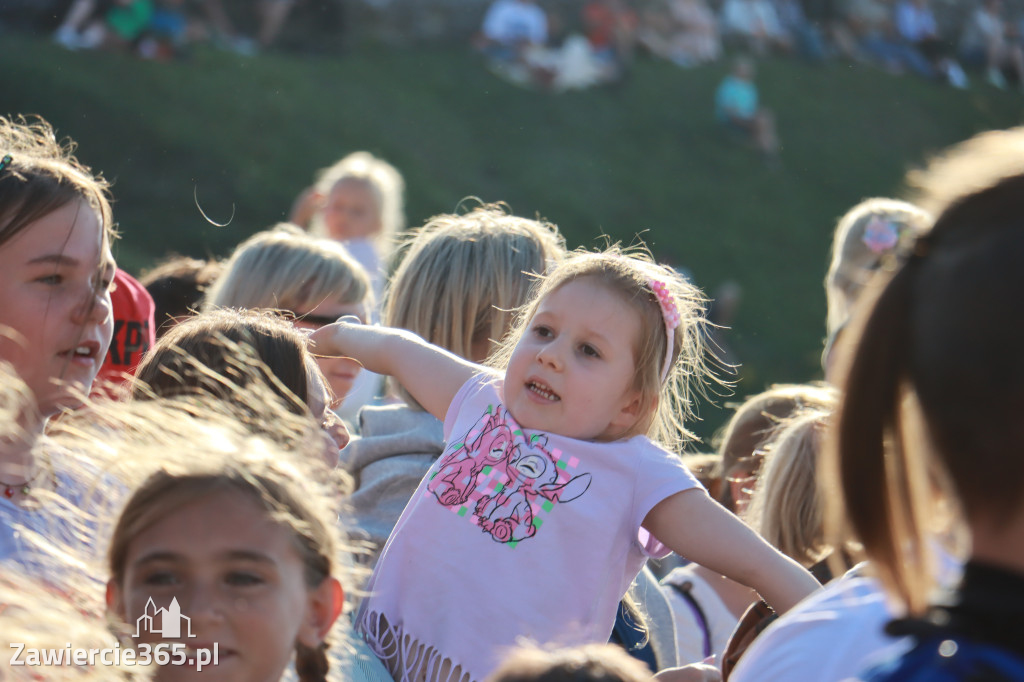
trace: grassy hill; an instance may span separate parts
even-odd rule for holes
[[[467,49],[434,47],[412,51],[366,46],[340,57],[301,57],[276,53],[247,58],[201,49],[187,62],[153,63],[111,54],[66,52],[39,38],[6,34],[0,71],[0,113],[40,113],[81,144],[80,157],[115,181],[116,212],[123,234],[117,257],[128,270],[139,271],[167,252],[225,255],[243,237],[282,219],[315,171],[354,149],[367,149],[393,162],[406,176],[408,224],[417,225],[434,213],[452,211],[463,196],[507,201],[518,215],[540,215],[559,224],[572,246],[595,244],[602,233],[630,243],[638,233],[661,258],[688,269],[707,292],[730,279],[741,285],[744,297],[729,340],[744,364],[740,396],[777,381],[804,381],[817,377],[824,315],[822,280],[835,219],[863,197],[899,193],[904,172],[937,150],[986,128],[1012,126],[1020,120],[1024,93],[997,91],[979,82],[967,91],[957,91],[856,65],[836,63],[815,67],[784,59],[763,62],[758,78],[764,102],[775,110],[784,147],[782,169],[771,171],[715,124],[710,102],[725,65],[689,70],[641,59],[628,82],[617,88],[553,95],[522,90],[494,78]],[[703,433],[718,425],[722,415],[707,410]],[[195,200],[214,221],[231,223],[217,228],[202,219]]]

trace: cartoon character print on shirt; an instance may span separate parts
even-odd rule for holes
[[[452,451],[441,459],[438,472],[434,474],[428,488],[442,504],[449,507],[462,505],[468,501],[477,484],[478,477],[485,467],[493,467],[506,460],[513,446],[512,429],[500,420],[497,414],[488,414],[481,418],[463,441],[454,445]]]
[[[557,504],[575,500],[587,491],[593,477],[588,473],[577,474],[578,459],[556,449],[548,449],[548,437],[540,433],[527,437],[505,409],[491,405],[463,440],[450,445],[428,484],[428,491],[443,505],[477,525],[495,541],[515,547],[520,541],[533,537]]]

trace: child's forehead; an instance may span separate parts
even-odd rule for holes
[[[337,180],[331,188],[331,194],[336,195],[353,190],[358,193],[364,192],[370,196],[374,196],[374,187],[370,180],[365,178],[354,176],[345,176]]]
[[[565,299],[583,298],[598,302],[609,301],[616,301],[631,308],[630,297],[623,291],[596,275],[589,274],[566,279],[556,284],[543,294],[538,303],[538,309],[546,305],[551,305],[553,301],[561,301]]]
[[[624,293],[595,277],[584,277],[570,280],[560,284],[541,298],[534,313],[534,317],[571,317],[581,320],[586,327],[607,336],[619,336],[614,332],[627,330],[633,338],[633,345],[635,346],[643,324],[641,315],[635,304],[631,303]]]
[[[177,495],[171,494],[150,509],[150,514],[156,518],[142,528],[132,543],[134,551],[138,552],[153,544],[171,547],[181,545],[196,550],[255,543],[268,548],[278,547],[283,550],[290,546],[294,530],[276,513],[272,513],[259,498],[259,493],[226,486],[195,493],[183,487]]]

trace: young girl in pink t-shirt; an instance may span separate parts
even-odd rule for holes
[[[608,641],[619,601],[647,558],[675,552],[760,591],[777,610],[784,611],[818,586],[811,574],[778,552],[710,498],[677,456],[666,449],[685,435],[680,418],[689,412],[693,388],[704,376],[701,296],[695,288],[643,255],[612,252],[574,254],[545,277],[489,367],[472,364],[406,332],[341,322],[314,332],[315,353],[352,355],[370,370],[393,375],[428,411],[445,420],[446,448],[406,507],[385,547],[371,579],[356,625],[396,680],[483,680],[519,638],[561,645]]]

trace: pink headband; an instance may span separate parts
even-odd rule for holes
[[[681,318],[673,297],[665,283],[659,280],[651,279],[649,284],[660,306],[665,326],[666,340],[666,352],[660,375],[662,384],[666,381],[672,362],[672,355],[674,344],[674,331],[680,324]]]

